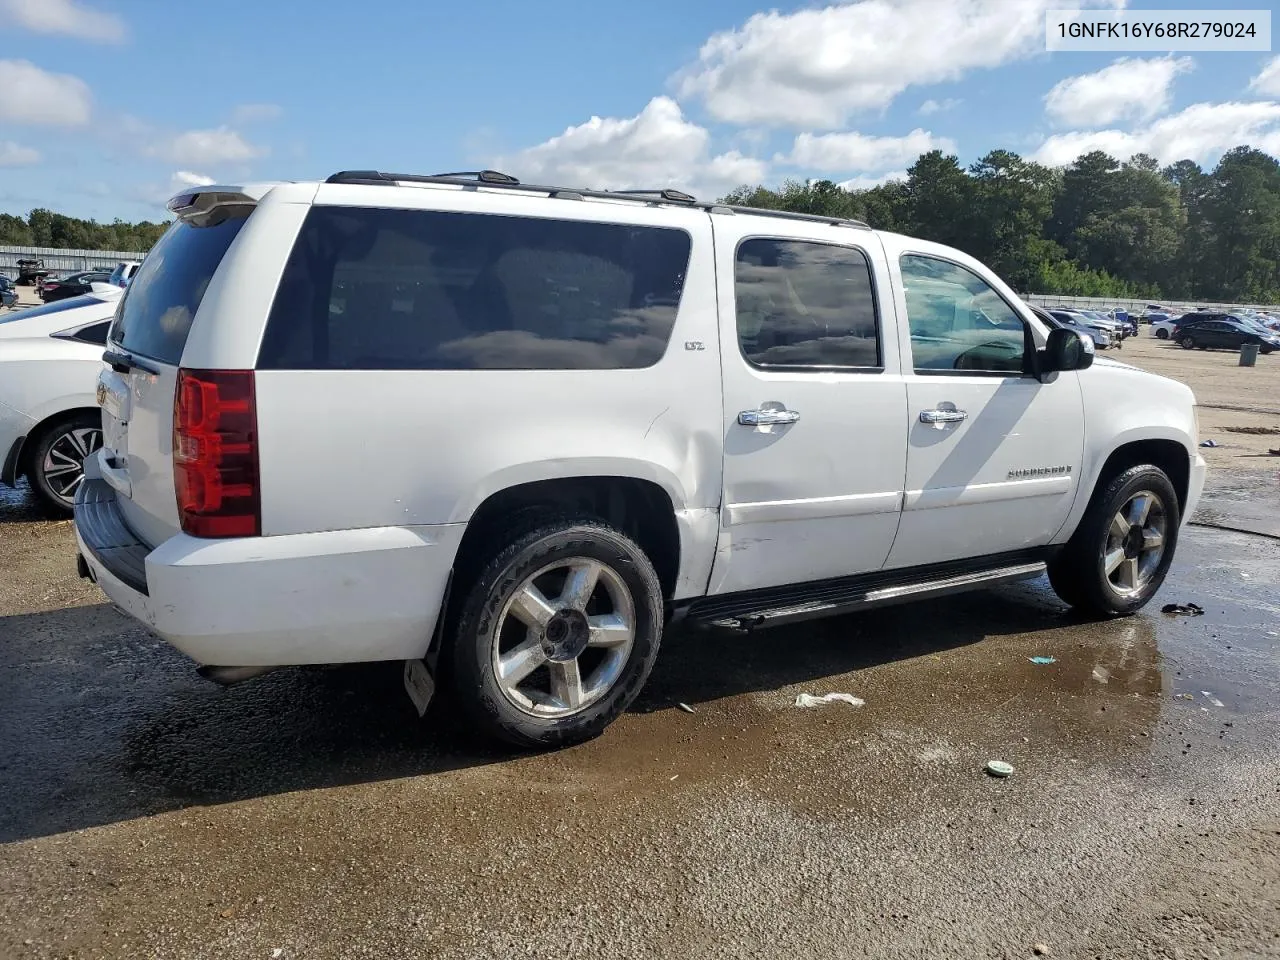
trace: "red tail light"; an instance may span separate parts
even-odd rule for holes
[[[258,536],[261,530],[255,391],[253,370],[191,370],[181,369],[179,373],[175,400],[173,457],[178,510],[183,531],[192,536],[208,538]]]

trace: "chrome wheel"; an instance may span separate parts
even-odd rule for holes
[[[97,427],[77,427],[68,430],[57,437],[49,447],[41,466],[42,477],[49,490],[59,499],[70,506],[74,501],[75,495],[84,478],[84,460],[102,446],[102,431]]]
[[[636,625],[635,605],[629,589],[615,570],[596,559],[577,557],[559,561],[532,574],[515,590],[497,619],[492,650],[492,668],[500,691],[516,708],[529,715],[541,718],[560,718],[579,713],[604,697],[621,675],[634,645]]]
[[[1167,528],[1167,514],[1163,499],[1147,489],[1132,495],[1119,512],[1115,514],[1109,527],[1103,554],[1103,569],[1112,590],[1118,595],[1127,597],[1138,593],[1148,585],[1159,568],[1164,553]]]

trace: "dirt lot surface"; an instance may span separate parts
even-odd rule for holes
[[[751,636],[675,633],[638,705],[594,743],[548,755],[511,755],[473,742],[446,717],[415,718],[393,666],[282,671],[225,691],[197,679],[186,659],[112,609],[95,587],[74,578],[71,524],[39,519],[23,493],[0,500],[0,957],[256,958],[419,957],[955,957],[1280,958],[1280,542],[1260,535],[1189,526],[1161,600],[1201,603],[1202,618],[1145,613],[1102,625],[1075,620],[1040,581]],[[1280,427],[1280,356],[1241,370],[1230,353],[1188,353],[1140,338],[1113,357],[1187,380],[1197,391],[1215,473],[1209,499],[1226,519],[1276,498],[1278,460],[1257,455],[1268,436],[1229,427]],[[797,709],[796,694],[851,691],[867,705]],[[1014,764],[1007,781],[983,774],[992,758]]]

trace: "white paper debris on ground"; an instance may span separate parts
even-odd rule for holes
[[[1107,668],[1100,666],[1096,666],[1092,672],[1092,679],[1103,684],[1108,684],[1110,677],[1110,673]]]
[[[803,693],[799,694],[794,701],[795,707],[808,708],[815,707],[835,702],[842,702],[854,707],[860,707],[865,705],[865,701],[851,694],[838,692],[819,696]]]
[[[1210,691],[1201,691],[1201,695],[1207,699],[1214,707],[1220,708],[1224,708],[1224,703],[1213,695]]]

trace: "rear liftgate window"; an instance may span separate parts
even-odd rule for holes
[[[258,363],[260,369],[617,369],[650,367],[663,357],[676,318],[690,254],[690,235],[679,229],[464,213],[317,206],[309,213],[289,259],[273,305]]]
[[[213,275],[247,218],[238,214],[208,225],[198,226],[180,220],[171,227],[149,253],[145,261],[135,274],[118,308],[109,338],[132,353],[175,365],[180,362],[193,319]]]

